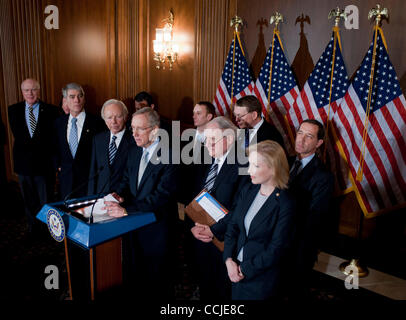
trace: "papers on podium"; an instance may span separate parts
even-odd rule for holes
[[[105,203],[103,202],[107,201],[118,202],[118,200],[111,194],[109,194],[102,198],[98,198],[95,203],[94,201],[91,205],[74,210],[82,214],[85,218],[89,218],[92,211],[93,209],[93,222],[95,223],[112,219],[114,219],[114,217],[109,216],[106,209],[105,208]]]
[[[225,216],[229,211],[221,205],[213,196],[204,189],[199,194],[189,205],[185,207],[185,211],[188,216],[195,222],[206,225],[211,226],[217,222]],[[224,242],[219,241],[214,236],[213,243],[220,251],[224,251]]]

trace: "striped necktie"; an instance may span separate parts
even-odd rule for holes
[[[72,118],[71,121],[71,128],[69,138],[69,145],[72,156],[74,159],[78,146],[78,137],[77,122],[77,118]]]
[[[116,142],[117,136],[113,135],[112,138],[111,142],[109,146],[109,163],[111,166],[113,162],[116,154],[117,153],[117,149]]]
[[[33,136],[36,128],[37,122],[34,115],[33,111],[33,107],[31,106],[29,106],[29,120],[31,132],[31,137]]]
[[[209,192],[211,191],[214,185],[216,177],[217,177],[218,165],[217,161],[215,160],[211,166],[205,182],[204,188]]]

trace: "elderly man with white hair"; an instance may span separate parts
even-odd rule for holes
[[[119,186],[124,170],[126,166],[128,149],[133,142],[131,131],[125,127],[128,116],[128,111],[126,105],[121,101],[114,99],[109,99],[103,105],[101,111],[101,116],[107,126],[108,130],[100,133],[95,136],[93,140],[92,154],[90,168],[88,190],[88,195],[103,193],[108,193],[115,190]]]
[[[28,231],[31,232],[35,224],[35,216],[41,207],[46,203],[51,201],[55,179],[55,175],[53,169],[52,157],[54,149],[53,140],[54,133],[53,124],[58,114],[58,110],[56,106],[50,105],[40,100],[40,85],[38,81],[34,79],[25,79],[21,84],[21,90],[24,101],[11,105],[8,109],[8,114],[10,127],[14,137],[13,156],[14,171],[18,176],[21,191],[24,202],[27,219]]]

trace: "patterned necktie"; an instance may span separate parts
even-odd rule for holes
[[[296,177],[299,172],[300,168],[302,167],[302,163],[299,159],[295,160],[294,164],[290,173],[290,175],[289,180],[291,181]]]
[[[31,137],[33,136],[36,128],[37,123],[33,112],[33,107],[31,106],[29,106],[29,120],[31,131]]]
[[[217,177],[218,165],[217,161],[214,161],[210,168],[210,169],[205,182],[204,188],[209,192],[211,191],[214,185],[216,177]]]
[[[148,151],[145,150],[142,155],[139,167],[138,176],[138,185],[139,185],[142,179],[143,174],[147,166],[148,162]]]
[[[77,122],[77,118],[72,118],[71,121],[71,128],[69,138],[69,145],[72,156],[74,159],[78,146],[78,139]]]
[[[114,159],[117,152],[117,148],[116,143],[117,136],[114,136],[113,134],[111,142],[109,146],[109,164],[112,165]]]
[[[250,136],[249,132],[249,128],[245,128],[245,148],[248,148],[250,140],[249,142],[249,134]]]

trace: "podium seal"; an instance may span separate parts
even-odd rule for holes
[[[61,242],[64,240],[65,236],[65,226],[63,220],[61,216],[56,210],[52,209],[49,209],[47,213],[47,222],[48,228],[51,234],[51,235],[56,241]]]

